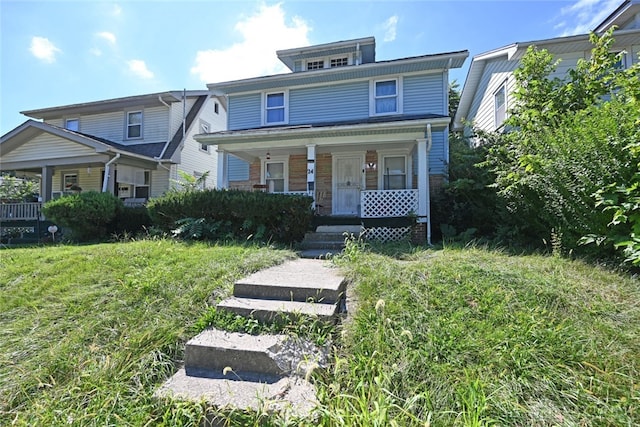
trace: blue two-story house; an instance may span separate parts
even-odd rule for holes
[[[448,113],[448,69],[461,67],[468,55],[468,51],[433,54],[392,60],[375,61],[375,38],[370,37],[278,51],[277,56],[293,72],[207,85],[213,95],[226,99],[228,110],[226,131],[196,135],[196,139],[203,144],[218,145],[217,183],[220,188],[236,188],[274,192],[312,194],[317,212],[321,216],[350,216],[364,219],[391,218],[415,215],[424,241],[430,238],[430,189],[441,185],[447,174],[449,118]],[[393,234],[409,231],[384,226],[384,221],[378,221],[373,232],[383,239],[400,237]]]

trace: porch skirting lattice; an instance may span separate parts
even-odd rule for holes
[[[383,190],[361,191],[362,218],[393,218],[404,217],[417,212],[418,208],[418,190],[414,189],[408,189],[404,190]],[[384,242],[401,240],[409,236],[412,230],[410,226],[391,227],[377,226],[365,228],[364,232],[367,239]]]

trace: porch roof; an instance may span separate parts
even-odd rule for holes
[[[291,140],[303,138],[328,138],[369,135],[379,135],[403,133],[424,133],[427,125],[431,124],[434,128],[445,128],[450,122],[450,117],[436,114],[424,114],[420,115],[407,115],[399,116],[335,122],[326,122],[292,126],[286,125],[217,132],[213,133],[195,135],[195,139],[202,144],[215,145]]]

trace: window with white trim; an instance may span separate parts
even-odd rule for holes
[[[79,183],[78,174],[76,173],[63,173],[63,191],[73,191],[77,188],[79,188]]]
[[[200,132],[204,134],[209,133],[209,124],[205,122],[201,121],[200,124]],[[205,144],[200,144],[200,150],[202,151],[209,152],[209,145]]]
[[[384,80],[373,81],[371,85],[371,115],[379,115],[396,114],[401,113],[401,99],[400,95],[401,91],[400,86],[401,81],[398,79],[390,79]]]
[[[65,124],[65,129],[73,131],[79,131],[79,119],[77,118],[73,118],[69,119],[66,119]]]
[[[495,124],[495,129],[499,128],[503,123],[506,117],[506,84],[504,84],[494,93],[494,102]]]
[[[340,67],[349,65],[348,64],[348,57],[341,57],[337,58],[334,58],[330,59],[330,68]]]
[[[307,61],[306,65],[306,69],[309,70],[314,70],[323,69],[324,67],[324,60],[314,60],[312,61]]]
[[[286,157],[267,159],[263,160],[263,177],[267,192],[274,193],[288,192],[288,161]]]
[[[142,131],[143,115],[142,111],[136,111],[127,113],[126,134],[126,139],[135,139],[142,138]]]
[[[274,93],[266,93],[264,97],[264,124],[281,124],[286,123],[287,119],[286,115],[287,111],[286,103],[287,101],[286,96],[286,92],[276,92]]]
[[[383,157],[382,166],[382,177],[383,181],[382,186],[384,190],[390,190],[407,189],[407,165],[406,156],[388,156]]]

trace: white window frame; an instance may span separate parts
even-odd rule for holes
[[[281,90],[277,91],[264,92],[262,98],[262,126],[271,125],[288,124],[288,90]],[[268,122],[267,117],[268,110],[281,109],[279,108],[284,108],[283,121],[276,122]],[[267,102],[269,95],[277,95],[279,94],[283,94],[283,107],[275,107],[267,108]]]
[[[283,163],[283,193],[287,193],[289,190],[289,156],[273,156],[268,159],[266,158],[261,158],[261,185],[267,185],[267,192],[268,190],[268,181],[266,176],[267,166],[269,164]]]
[[[130,140],[143,139],[144,131],[143,133],[144,127],[144,114],[142,110],[135,110],[133,111],[127,111],[125,114],[125,139]],[[140,120],[140,124],[130,124],[130,116],[133,114],[140,114],[141,119]],[[130,136],[129,132],[130,128],[136,126],[140,126],[140,136]]]
[[[325,69],[326,67],[326,60],[322,59],[311,59],[305,61],[305,70],[308,71],[312,71],[316,70]],[[309,68],[310,65],[313,65],[313,68]]]
[[[504,123],[507,117],[507,85],[505,80],[500,86],[494,93],[493,99],[494,107],[494,125],[495,129],[500,128]],[[503,93],[504,101],[501,109],[500,110],[497,103],[498,101],[498,96],[501,92]],[[500,119],[499,115],[503,116]]]
[[[201,121],[200,124],[200,131],[205,134],[210,132],[209,131],[210,127],[208,123]],[[209,153],[209,145],[205,144],[199,144],[199,149],[204,152]]]
[[[352,60],[351,55],[346,55],[346,57],[343,55],[339,55],[337,56],[329,57],[327,61],[327,68],[338,68],[350,65],[352,65]],[[332,66],[330,61],[334,61],[339,60],[341,61],[346,58],[347,62],[346,64],[342,65],[336,65]]]
[[[403,99],[402,95],[403,91],[403,80],[401,76],[399,77],[393,77],[370,80],[370,116],[382,116],[402,114],[403,106]],[[395,81],[396,87],[396,94],[392,96],[378,97],[376,95],[376,85],[383,82],[387,82],[389,81]],[[388,112],[376,113],[376,102],[378,99],[391,98],[396,97],[396,111],[392,112]]]
[[[79,131],[80,129],[80,119],[78,118],[67,118],[65,121],[65,129],[73,131]],[[75,129],[71,129],[69,126],[70,121],[71,122],[75,122],[76,123],[76,127]]]
[[[385,158],[396,157],[404,157],[405,177],[404,189],[412,189],[412,161],[411,154],[405,150],[382,150],[378,152],[378,189],[385,190],[384,185],[385,172],[384,168],[385,164]]]
[[[61,187],[61,191],[65,192],[72,191],[70,186],[77,185],[79,188],[80,184],[79,175],[78,171],[63,171],[62,174]],[[68,189],[66,185],[67,181],[67,177],[75,177],[75,182],[70,185]]]

